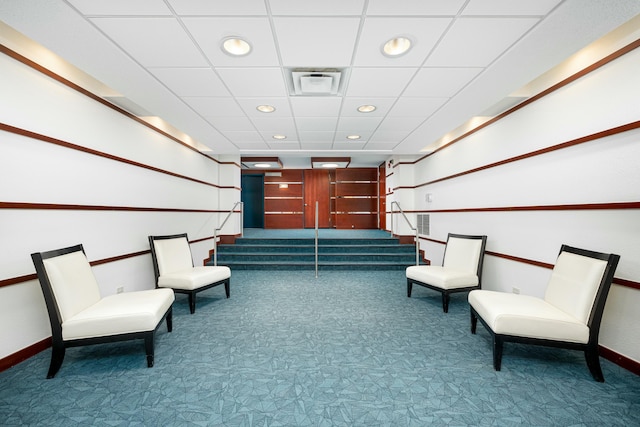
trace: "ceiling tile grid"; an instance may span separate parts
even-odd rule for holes
[[[284,0],[109,0],[51,0],[83,19],[95,33],[121,52],[123,60],[138,65],[147,78],[160,85],[184,108],[210,128],[211,139],[200,141],[215,151],[221,133],[241,155],[293,152],[307,157],[313,151],[335,156],[345,151],[363,153],[378,162],[396,152],[416,152],[433,142],[419,138],[437,120],[429,120],[464,98],[473,86],[504,57],[509,55],[559,9],[587,7],[563,0],[514,1],[510,0],[327,0],[320,1]],[[336,94],[298,95],[293,93],[293,71],[304,74],[308,80],[326,81],[340,76]],[[396,37],[406,37],[412,44],[406,53],[394,57],[383,53],[383,44]],[[249,43],[251,50],[247,55],[233,55],[223,51],[222,43],[228,37],[238,37]],[[168,111],[142,99],[130,99],[148,112]],[[177,116],[162,118],[188,134]],[[275,107],[272,113],[263,113],[256,109],[260,104]],[[376,107],[367,113],[357,111],[364,104]],[[585,13],[576,18],[596,20]],[[500,88],[506,94],[519,88]],[[591,1],[588,8],[602,7]],[[470,117],[459,117],[459,124]]]

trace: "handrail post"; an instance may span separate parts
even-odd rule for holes
[[[234,213],[236,206],[240,205],[240,210],[241,216],[240,220],[241,228],[241,236],[243,236],[243,206],[244,206],[243,202],[239,201],[240,202],[236,202],[228,213],[221,225],[217,228],[214,229],[214,243],[213,247],[214,253],[214,266],[217,266],[217,241],[218,231],[221,231],[231,215]]]
[[[318,233],[319,235],[318,226],[318,201],[316,201],[315,206],[315,278],[318,278]]]
[[[398,210],[401,214],[409,226],[415,233],[416,257],[416,265],[419,265],[419,231],[417,227],[413,227],[411,223],[400,206],[397,201],[391,201],[391,217],[392,233],[394,232],[393,225],[393,220],[394,212],[393,208],[394,204],[397,206]]]

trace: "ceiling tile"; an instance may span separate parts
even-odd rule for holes
[[[182,99],[198,113],[204,117],[209,116],[213,116],[226,117],[235,116],[246,117],[242,109],[241,109],[233,98],[213,97],[183,97]]]
[[[482,68],[421,68],[408,86],[404,96],[428,97],[452,97],[482,71]]]
[[[305,143],[316,142],[330,143],[333,142],[335,132],[329,131],[309,131],[307,132],[299,132],[300,141]]]
[[[289,137],[296,135],[296,129],[294,121],[292,117],[252,117],[251,121],[255,127],[257,129],[261,132],[268,132],[270,135],[275,133],[287,135]]]
[[[333,17],[331,18],[283,17],[273,19],[283,65],[289,67],[340,67],[347,66],[351,63],[360,22],[360,18]]]
[[[210,123],[218,130],[222,132],[225,131],[240,131],[253,128],[251,121],[245,117],[223,117],[216,115],[214,116],[204,116],[205,119]]]
[[[376,97],[392,97],[399,96],[415,73],[418,70],[414,68],[354,68],[351,73],[349,84],[347,90],[347,96],[356,97],[363,97],[367,96]]]
[[[408,18],[404,17],[384,18],[366,18],[358,46],[354,64],[356,66],[419,66],[423,63],[426,57],[436,44],[451,22],[452,18]],[[409,38],[412,42],[412,48],[404,55],[393,58],[383,55],[382,48],[385,42],[399,36]]]
[[[185,66],[200,67],[208,65],[206,60],[193,44],[190,38],[175,18],[153,17],[155,18],[92,18],[91,21],[126,52],[142,65],[147,67],[162,66],[178,67]]]
[[[212,69],[208,68],[150,68],[149,71],[154,75],[170,90],[178,96],[230,96],[230,94],[222,82]]]
[[[333,16],[362,15],[364,7],[364,0],[348,0],[350,1],[338,0],[306,1],[294,0],[268,0],[269,2],[271,11],[274,16],[279,15],[288,15],[307,16],[311,15],[320,16]]]
[[[459,67],[483,67],[487,66],[512,45],[540,20],[536,18],[459,18],[453,25],[428,59],[425,65],[430,66]]]
[[[408,129],[413,129],[424,121],[424,117],[415,116],[413,117],[388,117],[383,120],[380,125],[377,129],[376,133],[389,131],[406,133]]]
[[[547,0],[525,1],[501,0],[471,0],[463,10],[461,15],[490,15],[494,16],[505,15],[544,15],[550,12],[553,8],[559,4],[562,0]]]
[[[243,143],[264,142],[263,138],[259,132],[255,131],[243,130],[245,131],[226,131],[220,132],[234,143]]]
[[[183,18],[183,22],[203,52],[215,67],[226,66],[278,66],[279,64],[270,23],[267,17],[196,17],[192,18]],[[221,48],[222,42],[228,37],[241,37],[252,45],[252,51],[244,56],[232,56],[223,52]]]
[[[405,96],[398,99],[398,100],[389,113],[388,117],[419,117],[426,118],[430,116],[439,108],[450,99],[449,98],[441,97],[419,98]]]
[[[403,139],[408,136],[413,128],[409,129],[390,131],[377,130],[369,139],[369,142],[393,142],[397,144]]]
[[[180,15],[266,15],[265,0],[246,0],[238,1],[216,0],[167,0],[175,11]]]
[[[411,16],[422,15],[426,16],[443,15],[455,16],[466,1],[467,0],[395,0],[391,1],[387,0],[369,0],[367,11],[367,15],[407,15]]]
[[[318,131],[331,129],[331,130],[335,129],[337,123],[338,117],[299,117],[295,120],[299,131],[303,132],[308,131]]]
[[[237,146],[239,150],[244,151],[250,152],[257,151],[268,150],[269,148],[268,144],[267,144],[263,142],[262,143],[258,142],[234,142],[234,146],[235,144]]]
[[[79,10],[82,14],[91,16],[106,15],[110,16],[125,15],[172,15],[171,11],[162,0],[135,0],[137,1],[123,0],[97,1],[93,0],[68,0],[69,3]]]
[[[281,97],[286,96],[286,90],[281,70],[278,68],[221,68],[216,70],[233,95],[237,97]]]
[[[382,121],[384,117],[341,117],[338,126],[337,130],[352,133],[356,133],[366,131],[372,132],[377,128]]]
[[[311,117],[326,116],[338,116],[340,112],[340,108],[342,100],[342,97],[314,97],[301,96],[297,97],[291,97],[290,99],[293,111],[296,116],[307,116]]]

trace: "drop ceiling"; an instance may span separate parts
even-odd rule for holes
[[[391,156],[420,157],[431,144],[472,117],[508,103],[510,95],[585,46],[633,18],[640,10],[639,2],[632,0],[601,1],[597,0],[320,0],[134,0],[9,0],[0,3],[0,18],[8,25],[46,47],[109,88],[108,96],[118,95],[125,106],[159,117],[197,142],[212,154],[238,154],[244,157],[279,157],[286,167],[311,167],[310,157],[351,157],[350,167],[375,166]],[[330,70],[339,74],[339,83],[331,93],[292,92],[292,70]],[[222,39],[235,35],[249,42],[253,50],[247,55],[235,57],[221,51]],[[382,54],[384,42],[399,35],[411,39],[412,47],[407,54],[393,58]],[[357,106],[376,105],[374,112],[359,113]],[[257,105],[275,106],[273,113],[258,112]]]

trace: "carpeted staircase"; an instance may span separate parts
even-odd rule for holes
[[[389,237],[387,238],[320,238],[318,242],[318,270],[403,270],[416,262],[414,244],[400,244],[398,239]],[[237,238],[235,244],[224,244],[218,245],[217,263],[238,270],[315,270],[315,238]]]

